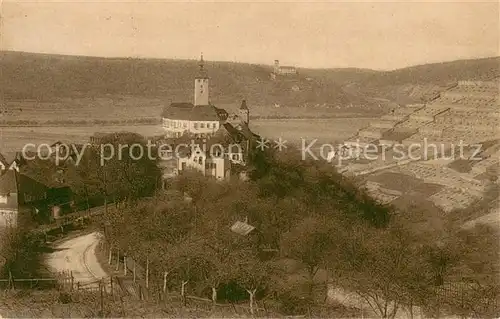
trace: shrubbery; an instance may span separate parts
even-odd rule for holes
[[[275,300],[284,313],[299,314],[324,300],[316,293],[318,270],[329,273],[331,283],[362,296],[379,316],[393,317],[398,309],[408,309],[415,305],[435,311],[470,312],[476,311],[456,305],[445,307],[443,302],[438,302],[443,283],[456,282],[458,275],[467,275],[474,283],[473,290],[481,284],[493,288],[497,286],[497,281],[484,281],[479,274],[485,271],[468,264],[469,254],[456,245],[458,236],[453,233],[440,246],[413,233],[411,227],[398,217],[402,213],[391,207],[379,204],[356,187],[354,183],[322,163],[301,161],[293,151],[278,155],[268,151],[251,153],[251,181],[245,183],[235,180],[225,183],[219,183],[192,172],[180,176],[171,187],[182,194],[188,194],[192,199],[191,203],[173,199],[161,194],[108,216],[112,227],[108,238],[114,246],[140,260],[150,259],[151,282],[160,282],[163,271],[168,271],[169,286],[177,290],[184,281],[189,290],[208,296],[214,288],[217,292],[216,299],[234,299],[244,291],[251,300],[263,298]],[[301,266],[293,273],[305,276],[306,290],[304,295],[291,293],[290,274],[282,262],[292,259]],[[246,220],[257,229],[245,237],[231,232],[230,227],[234,222]],[[489,238],[498,238],[496,231],[489,231]],[[494,249],[494,239],[486,243],[491,247],[490,255]],[[226,289],[232,285],[234,296]],[[467,296],[463,288],[456,292]],[[493,266],[494,257],[487,262]],[[473,258],[485,259],[479,255]]]

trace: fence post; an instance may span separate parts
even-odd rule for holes
[[[164,272],[163,287],[163,293],[167,292],[166,291],[167,278],[168,272],[166,271]]]
[[[101,280],[100,282],[99,280],[100,297],[100,304],[101,312],[101,316],[104,317],[104,304],[103,287],[103,281]]]
[[[120,259],[119,250],[117,250],[117,256],[116,271],[120,270],[119,269],[119,267]]]
[[[150,288],[149,287],[148,283],[149,281],[149,259],[147,256],[146,265],[146,289]]]
[[[110,276],[110,285],[111,295],[113,295],[113,290],[114,292],[113,285],[113,276]]]
[[[71,278],[70,276],[71,284],[70,292],[71,291],[73,291],[74,282],[74,278],[71,270],[70,274]]]
[[[136,280],[136,262],[134,258],[133,260],[133,281],[135,284]]]
[[[110,246],[108,261],[108,264],[111,265],[112,261],[112,246]]]
[[[124,253],[124,276],[128,275],[127,274],[127,267],[126,260],[126,256]]]
[[[187,302],[187,299],[185,293],[185,285],[189,282],[187,281],[182,281],[181,288],[181,293],[183,305],[186,306]]]

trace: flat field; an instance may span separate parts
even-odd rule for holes
[[[59,140],[64,142],[81,143],[86,143],[95,132],[102,132],[106,133],[127,131],[138,133],[145,136],[162,135],[161,125],[57,125],[55,126],[34,126],[0,127],[0,152],[20,151],[26,143],[41,144],[51,144]],[[251,121],[250,128],[259,134],[271,139],[282,138],[293,144],[301,145],[301,138],[307,139],[307,145],[314,139],[318,139],[317,143],[332,143],[350,137],[360,128],[368,124],[370,118],[338,118],[334,119],[311,119],[307,120],[291,119],[269,120],[263,119]]]
[[[169,105],[172,101],[162,98],[127,96],[110,96],[103,97],[56,98],[52,101],[21,100],[17,101],[5,101],[0,116],[0,124],[9,125],[29,125],[62,124],[88,125],[105,123],[112,124],[149,124],[160,121],[160,116],[163,108]],[[346,106],[341,109],[333,107],[316,106],[298,107],[253,105],[248,101],[251,117],[256,119],[277,118],[326,118],[349,117],[361,117],[381,115],[377,112],[370,110],[365,112],[357,108]],[[236,113],[239,107],[239,103],[216,104],[216,106],[226,109],[230,113]]]

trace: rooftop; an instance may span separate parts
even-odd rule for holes
[[[13,170],[6,170],[2,172],[1,171],[0,180],[0,195],[3,195],[11,193],[17,193],[17,189],[15,171]]]
[[[240,235],[245,236],[252,232],[255,228],[255,227],[248,224],[249,223],[237,221],[231,227],[231,231],[232,231]]]
[[[3,152],[5,153],[0,153],[0,162],[4,164],[7,168],[8,167],[16,160],[19,161],[21,160],[21,156],[20,152]]]
[[[24,175],[50,188],[54,188],[65,187],[67,186],[66,182],[64,178],[64,174],[61,167],[56,166],[55,164],[48,160],[35,159],[26,162],[26,164],[21,166],[20,170],[20,174]]]
[[[180,103],[173,103],[163,109],[162,116],[164,118],[176,120],[199,121],[220,121],[223,114],[221,110],[211,105],[195,106],[191,103],[182,102]]]
[[[243,100],[240,107],[241,110],[248,110],[248,106],[247,105],[246,100]]]

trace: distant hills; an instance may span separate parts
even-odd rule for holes
[[[253,105],[312,106],[320,105],[329,107],[353,105],[367,110],[380,107],[380,101],[386,99],[403,103],[414,102],[431,95],[455,81],[463,79],[484,79],[499,75],[500,57],[422,65],[387,72],[353,68],[339,69],[299,69],[299,75],[295,77],[283,78],[273,82],[270,78],[271,66],[224,62],[205,62],[211,78],[211,100],[217,104],[234,103],[244,99],[250,100]],[[64,97],[97,97],[109,95],[125,95],[160,98],[166,101],[181,101],[192,100],[193,90],[193,79],[198,69],[197,60],[171,60],[66,56],[0,51],[0,91],[4,100],[23,100],[27,99],[48,100]]]
[[[0,66],[2,71],[0,84],[5,100],[22,99],[48,99],[60,97],[77,96],[129,95],[161,98],[167,101],[191,101],[193,97],[193,80],[198,71],[198,62],[185,60],[131,59],[84,57],[51,55],[14,52],[2,52]],[[324,104],[331,106],[353,103],[361,105],[368,104],[363,99],[346,92],[332,81],[323,81],[319,79],[307,79],[302,75],[273,82],[270,78],[271,66],[224,62],[215,62],[207,61],[206,65],[211,81],[210,85],[212,102],[218,104],[237,103],[246,98],[254,105],[275,105],[292,106]]]
[[[376,71],[364,69],[338,69],[304,70],[308,75],[322,78],[326,81],[331,81],[341,86],[344,90],[353,94],[381,98],[385,98],[402,103],[417,102],[433,95],[459,80],[486,80],[500,75],[500,57],[487,58],[436,63],[415,66],[389,71]]]

